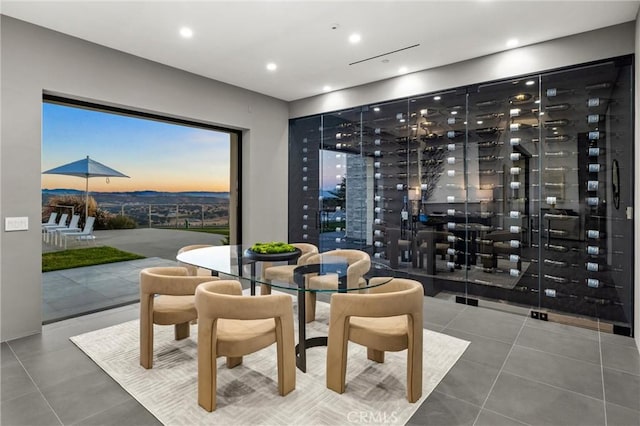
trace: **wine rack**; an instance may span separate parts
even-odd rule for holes
[[[386,102],[290,121],[290,241],[316,241],[322,250],[349,246],[369,251],[374,259],[398,272],[423,282],[434,293],[445,290],[481,298],[609,322],[624,333],[630,332],[632,323],[633,243],[631,239],[633,195],[633,93],[631,57],[620,57],[605,61]],[[348,155],[348,161],[341,167],[346,177],[337,187],[345,197],[342,229],[350,230],[340,240],[324,237],[322,216],[336,207],[322,182],[337,173],[322,162],[328,153]]]

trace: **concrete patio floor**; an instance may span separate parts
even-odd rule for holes
[[[176,266],[175,256],[179,248],[192,244],[204,244],[219,245],[224,237],[220,235],[181,230],[155,229],[142,228],[129,230],[108,230],[95,232],[97,246],[108,246],[145,256],[145,259],[42,273],[43,298],[42,303],[43,324],[137,302],[139,298],[138,275],[143,268],[155,266]],[[58,251],[62,248],[43,242],[43,252]],[[67,248],[93,247],[93,243],[77,243]]]

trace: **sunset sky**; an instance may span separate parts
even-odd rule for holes
[[[110,178],[108,185],[105,178],[89,178],[89,191],[110,192],[149,190],[176,192],[181,191],[229,191],[230,136],[226,133],[142,119],[47,103],[43,103],[42,172],[83,158],[87,156],[130,177],[126,178]],[[83,178],[59,175],[42,174],[42,189],[67,188],[84,190],[86,182]]]

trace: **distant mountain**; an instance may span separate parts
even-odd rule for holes
[[[200,191],[178,192],[169,192],[146,190],[142,191],[116,192],[106,192],[90,191],[91,196],[121,196],[144,197],[178,197],[219,198],[229,199],[229,192],[214,192]],[[42,189],[42,194],[48,196],[75,195],[84,195],[84,191],[72,189],[62,189]]]

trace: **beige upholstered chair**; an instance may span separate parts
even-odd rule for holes
[[[211,271],[203,268],[199,268],[195,266],[179,262],[178,261],[179,266],[181,266],[187,269],[189,275],[194,276],[211,276]],[[185,246],[179,249],[177,253],[178,255],[184,252],[190,251],[191,250],[203,248],[212,247],[212,245],[206,245],[202,244],[200,245],[191,245]]]
[[[153,362],[153,350],[154,340],[153,325],[175,325],[175,339],[179,340],[189,337],[190,331],[190,322],[197,318],[194,300],[195,289],[201,283],[218,279],[214,277],[198,277],[188,276],[187,269],[180,267],[155,267],[143,269],[140,273],[140,364],[146,369],[152,368]]]
[[[221,280],[200,285],[196,291],[195,302],[198,314],[198,404],[208,411],[212,411],[216,409],[217,369],[216,359],[221,356],[227,357],[227,367],[232,368],[242,363],[242,357],[276,343],[277,351],[278,393],[283,396],[295,389],[296,375],[292,300],[289,295],[243,296],[240,282],[231,280]]]
[[[263,265],[263,279],[268,282],[277,281],[275,282],[293,283],[293,273],[295,268],[300,265],[304,265],[311,256],[318,253],[318,249],[315,245],[306,243],[292,243],[293,246],[301,250],[301,254],[295,265],[283,265],[271,266],[265,262]],[[261,284],[261,295],[271,294],[271,287],[266,284]]]
[[[347,272],[347,288],[354,288],[366,286],[366,281],[363,276],[369,271],[371,264],[370,255],[364,251],[349,249],[335,250],[313,255],[306,260],[306,264],[312,264],[319,261],[323,257],[339,257],[344,259],[348,265]],[[307,285],[309,289],[337,289],[339,281],[337,274],[319,275],[309,276],[307,280]],[[305,319],[307,323],[315,320],[316,300],[316,293],[308,290],[305,294]]]
[[[423,320],[423,287],[418,281],[394,278],[390,282],[370,289],[368,294],[334,293],[331,297],[331,317],[329,329],[326,368],[327,387],[339,393],[344,393],[347,362],[347,349],[349,340],[367,347],[367,355],[369,359],[378,362],[384,362],[384,352],[407,350],[407,399],[412,403],[417,401],[422,395]],[[389,278],[378,277],[370,279],[370,284],[378,283]]]

